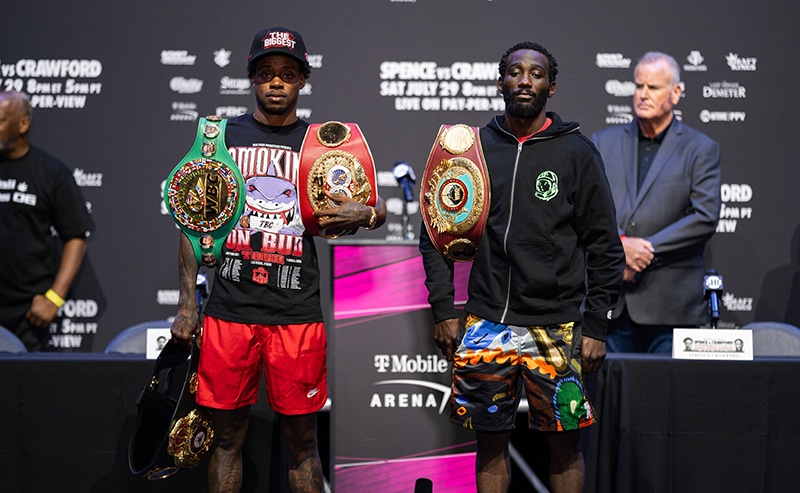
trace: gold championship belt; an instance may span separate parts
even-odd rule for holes
[[[479,128],[461,124],[451,125],[442,125],[427,161],[420,187],[420,210],[423,222],[434,246],[448,260],[462,262],[472,260],[485,227],[490,201],[490,184],[479,136]]]
[[[190,348],[170,339],[161,351],[155,365],[154,371],[149,383],[144,387],[137,401],[138,412],[136,425],[129,444],[128,456],[129,468],[133,474],[142,476],[149,480],[164,479],[185,468],[190,468],[199,464],[212,445],[214,434],[211,415],[208,411],[196,404],[195,397],[198,385],[197,372],[199,349],[195,341]]]
[[[325,191],[346,196],[366,205],[375,206],[378,196],[376,175],[373,157],[365,139],[357,124],[330,121],[322,124],[311,124],[307,131],[301,148],[298,192],[302,220],[306,230],[311,234],[329,238],[334,238],[347,233],[331,234],[319,229],[318,218],[313,215],[317,211],[338,206],[325,196]]]
[[[175,222],[191,242],[198,264],[210,267],[216,265],[226,238],[241,215],[245,205],[244,180],[238,167],[229,154],[225,142],[225,131],[227,120],[213,114],[200,120],[194,145],[168,177],[164,191],[164,201]]]

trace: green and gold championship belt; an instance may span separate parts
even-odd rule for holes
[[[441,126],[427,161],[420,188],[420,211],[424,224],[433,244],[442,256],[451,261],[465,262],[473,259],[484,231],[490,204],[490,183],[477,127],[459,124]]]
[[[227,120],[217,116],[201,118],[193,147],[174,169],[167,180],[164,190],[164,201],[174,220],[192,244],[198,264],[210,267],[217,265],[226,238],[242,214],[245,204],[244,181],[240,171],[228,152],[225,142],[225,131]]]

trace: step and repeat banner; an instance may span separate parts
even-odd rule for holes
[[[224,3],[205,0],[117,3],[89,0],[74,5],[48,0],[6,0],[0,34],[0,90],[18,89],[30,93],[34,107],[32,141],[67,162],[83,191],[97,226],[84,267],[53,331],[52,346],[65,351],[101,351],[118,332],[136,323],[174,316],[178,300],[177,263],[178,231],[160,201],[165,179],[192,144],[198,119],[211,113],[229,117],[252,111],[254,97],[244,68],[252,35],[265,27],[281,25],[301,31],[309,50],[312,74],[300,98],[299,115],[310,122],[356,121],[366,136],[377,164],[380,192],[387,201],[389,216],[386,226],[358,237],[391,242],[417,239],[420,219],[417,200],[406,203],[392,171],[396,161],[406,161],[419,177],[440,124],[482,125],[504,108],[496,87],[498,61],[507,48],[521,40],[537,41],[551,50],[559,64],[557,91],[547,106],[567,120],[578,120],[584,133],[632,121],[632,70],[639,56],[650,49],[670,53],[681,63],[685,94],[678,106],[680,119],[720,142],[723,156],[722,219],[708,249],[708,264],[724,277],[720,326],[735,327],[757,319],[800,323],[800,284],[800,173],[791,118],[800,101],[799,91],[789,82],[799,75],[789,56],[797,46],[800,4],[710,0],[701,5],[685,0],[648,10],[635,0],[545,2],[526,0],[335,0],[328,2],[302,0],[281,4],[254,0]],[[322,245],[324,267],[331,271],[328,249]]]

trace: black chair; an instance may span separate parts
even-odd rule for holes
[[[103,353],[134,354],[138,354],[145,355],[147,351],[147,330],[155,328],[171,328],[171,321],[165,319],[163,320],[154,320],[140,323],[127,328],[122,331],[109,342]]]
[[[755,356],[800,356],[800,328],[791,324],[781,322],[767,321],[754,321],[741,327],[741,329],[752,330],[753,336],[753,348]]]
[[[0,326],[0,352],[20,354],[28,352],[25,346],[19,338],[13,333],[4,327]]]

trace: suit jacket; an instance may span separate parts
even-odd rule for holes
[[[651,242],[655,250],[655,258],[651,265],[641,273],[635,283],[625,282],[614,316],[618,317],[626,305],[631,319],[638,324],[686,327],[701,325],[709,320],[703,285],[705,271],[704,252],[705,245],[715,231],[721,207],[720,184],[720,149],[717,143],[704,134],[682,123],[676,119],[665,136],[641,188],[637,193],[638,143],[638,124],[636,119],[630,124],[608,128],[592,135],[592,140],[601,152],[616,208],[619,234],[634,237],[643,237]]]

